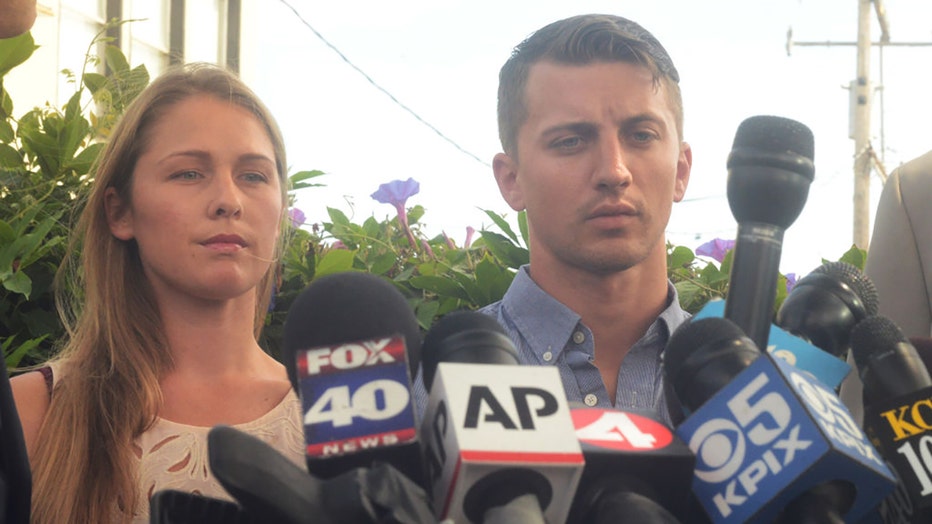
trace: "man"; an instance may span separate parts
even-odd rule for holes
[[[885,182],[876,210],[875,222],[865,265],[865,273],[876,286],[878,297],[878,313],[891,319],[918,347],[932,335],[932,214],[927,203],[932,199],[932,150],[896,168]],[[863,385],[856,371],[848,375],[841,387],[840,396],[859,424],[863,421]],[[847,362],[855,367],[853,355],[849,353]]]
[[[516,344],[523,364],[558,366],[569,401],[650,413],[672,424],[680,421],[678,406],[668,403],[661,367],[663,349],[671,332],[689,317],[679,306],[674,286],[667,280],[665,231],[673,203],[682,200],[691,174],[691,147],[683,141],[683,116],[678,74],[667,52],[649,32],[630,20],[611,15],[582,15],[555,22],[537,31],[518,46],[500,72],[498,113],[500,137],[504,151],[494,157],[493,170],[502,195],[513,210],[527,210],[531,264],[521,268],[503,300],[482,309],[497,318]]]

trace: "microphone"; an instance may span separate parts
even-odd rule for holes
[[[274,522],[284,524],[337,524],[345,522],[362,523],[392,522],[399,524],[420,524],[431,521],[432,516],[425,492],[413,482],[388,463],[380,462],[369,468],[356,468],[326,480],[321,480],[309,475],[262,440],[228,426],[218,425],[208,432],[209,465],[222,486],[242,505],[248,515],[261,518],[262,522]]]
[[[779,326],[773,325],[770,330],[768,344],[765,350],[774,357],[779,358],[801,370],[811,373],[824,384],[836,390],[845,378],[850,374],[852,366],[801,338],[786,331]],[[713,316],[724,317],[724,300],[714,300],[709,302],[691,318],[694,320]]]
[[[794,335],[808,341],[829,354],[844,359],[849,351],[849,336],[854,326],[867,317],[877,313],[878,301],[876,288],[871,280],[856,267],[845,262],[826,262],[797,283],[782,304],[777,313],[776,324]]]
[[[6,367],[5,365],[0,376],[0,520],[5,524],[29,524],[31,509],[32,479],[30,467],[20,420],[13,397],[12,389]]]
[[[565,522],[583,466],[583,459],[573,426],[558,369],[547,366],[518,366],[516,348],[494,318],[479,313],[466,311],[447,314],[429,330],[424,341],[424,379],[429,395],[421,430],[426,446],[427,475],[432,491],[435,514],[438,520],[452,519],[457,522]]]
[[[259,524],[264,521],[248,513],[235,503],[178,490],[167,489],[155,492],[150,499],[150,524]]]
[[[307,468],[312,475],[326,479],[358,467],[369,467],[378,462],[387,462],[419,484],[423,481],[423,466],[411,389],[411,379],[420,359],[420,330],[413,312],[404,296],[389,282],[368,273],[346,272],[318,278],[299,294],[289,310],[284,326],[283,358],[292,384],[301,399],[307,450]]]
[[[303,524],[310,521],[312,517],[321,524],[334,524],[338,522],[322,509],[324,502],[322,483],[308,474],[260,439],[225,425],[217,425],[208,432],[208,458],[211,471],[227,492],[242,505],[249,514],[257,516],[261,515],[269,521],[284,524]]]
[[[922,523],[932,521],[932,379],[924,362],[916,349],[893,321],[884,316],[871,316],[859,322],[851,331],[851,350],[863,384],[865,430],[899,478],[898,493],[884,501],[879,511],[883,522]]]
[[[805,203],[814,174],[813,154],[815,149],[811,129],[796,121],[776,116],[754,116],[743,121],[739,126],[728,161],[727,198],[738,227],[724,316],[738,325],[759,348],[766,348],[772,319],[784,232],[798,217]]]
[[[692,487],[693,492],[713,522],[799,522],[826,522],[855,521],[879,503],[894,487],[893,475],[833,391],[810,375],[760,350],[734,322],[724,318],[710,317],[684,323],[672,334],[664,353],[665,375],[689,417],[674,431],[697,456]]]
[[[622,522],[678,523],[688,516],[695,456],[683,442],[664,423],[645,415],[609,409],[579,407],[570,410],[585,461],[585,467],[567,520],[567,524],[580,524]]]

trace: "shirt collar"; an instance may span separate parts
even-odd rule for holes
[[[580,324],[580,316],[540,288],[530,276],[529,265],[522,265],[502,300],[502,305],[508,318],[515,324],[519,331],[527,340],[532,351],[539,356],[549,350],[556,356],[564,347]],[[668,281],[668,305],[647,331],[660,330],[661,339],[665,345],[671,333],[692,316],[680,307],[676,289],[672,282]]]

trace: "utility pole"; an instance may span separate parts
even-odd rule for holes
[[[871,42],[870,36],[871,22],[871,2],[875,1],[879,7],[879,0],[858,0],[857,72],[855,80],[852,84],[852,99],[853,136],[855,144],[854,163],[853,226],[853,243],[861,249],[867,249],[870,235],[870,184],[871,162],[870,124],[871,102],[870,68]],[[883,10],[882,5],[878,9]]]
[[[854,154],[853,235],[853,243],[860,248],[867,250],[871,231],[870,222],[870,181],[872,162],[874,155],[870,137],[871,126],[872,88],[870,80],[870,59],[872,46],[931,46],[932,42],[894,43],[890,41],[889,28],[883,0],[858,0],[858,33],[856,42],[792,42],[792,30],[788,31],[787,52],[788,56],[793,46],[857,46],[857,63],[855,80],[849,84],[850,108],[850,126],[849,137],[855,141]],[[872,3],[881,29],[881,37],[879,42],[871,43],[871,11]]]

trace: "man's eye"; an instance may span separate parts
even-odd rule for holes
[[[655,135],[653,133],[646,131],[637,131],[632,134],[632,138],[637,142],[647,142],[653,139]]]
[[[573,136],[575,137],[570,137],[559,140],[554,144],[555,147],[561,149],[571,149],[577,147],[582,143],[582,139],[577,136]]]

